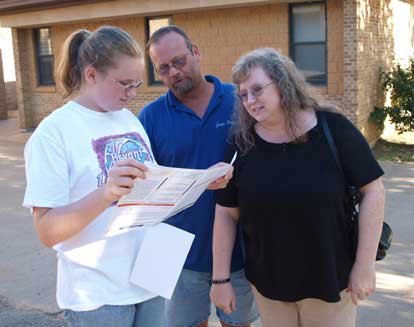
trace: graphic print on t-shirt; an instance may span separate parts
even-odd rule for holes
[[[92,140],[92,145],[97,157],[102,172],[97,177],[98,183],[98,187],[106,183],[109,169],[112,167],[115,162],[126,159],[134,159],[142,164],[146,161],[154,162],[149,149],[145,142],[138,132],[131,132],[126,134],[107,136],[103,137],[96,140]]]

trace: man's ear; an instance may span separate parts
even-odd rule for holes
[[[155,47],[157,46],[153,44],[147,49],[147,51],[146,52],[154,67],[155,68],[156,61],[157,59],[156,52],[154,48]]]
[[[85,83],[90,84],[96,84],[96,76],[97,72],[95,68],[91,66],[87,66],[84,71],[84,75]]]
[[[201,53],[198,47],[194,42],[192,45],[192,52],[194,56],[197,60],[198,61],[202,60],[201,59]]]

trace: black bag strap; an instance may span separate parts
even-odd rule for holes
[[[347,183],[345,175],[339,158],[339,154],[334,142],[333,138],[326,120],[326,114],[322,111],[318,111],[317,116],[321,123],[323,132],[326,138],[328,144],[334,157],[337,166],[341,174],[345,183],[349,197],[350,202],[352,206],[352,214],[351,219],[355,221],[358,219],[358,210],[357,205],[359,204],[361,197],[359,190],[355,186],[351,186]]]
[[[317,117],[321,123],[322,129],[335,160],[336,164],[344,179],[346,182],[344,171],[341,164],[339,159],[339,155],[329,128],[327,123],[326,116],[325,112],[321,111],[317,111]],[[383,222],[383,226],[378,249],[377,251],[376,260],[382,260],[386,255],[387,251],[391,245],[393,235],[392,231],[390,227],[387,223]],[[357,188],[353,186],[347,186],[350,192],[352,209],[351,219],[354,223],[358,223],[358,211],[357,206],[360,201],[360,194]],[[355,251],[356,254],[356,248]]]
[[[327,122],[325,112],[321,111],[318,111],[317,113],[321,123],[323,132],[333,155],[338,168],[342,174],[345,179],[345,176],[344,171],[340,162],[339,157],[338,151],[333,140],[333,138],[328,125]]]

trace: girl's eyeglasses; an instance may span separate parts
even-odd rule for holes
[[[130,90],[139,88],[144,82],[143,80],[138,81],[133,83],[127,83],[113,79],[111,80],[114,82],[122,88],[124,89],[125,93],[128,93]]]

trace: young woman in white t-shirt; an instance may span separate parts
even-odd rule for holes
[[[159,297],[129,282],[129,276],[144,233],[138,230],[111,237],[104,237],[114,212],[114,204],[121,196],[130,192],[135,178],[145,178],[146,168],[144,164],[154,160],[147,135],[136,117],[123,106],[136,95],[136,89],[141,85],[144,68],[143,55],[138,45],[129,34],[117,27],[100,27],[94,32],[83,30],[75,31],[65,41],[57,73],[57,79],[66,96],[73,95],[73,99],[52,113],[42,121],[26,145],[25,152],[27,183],[24,206],[31,208],[37,233],[42,243],[55,249],[58,254],[57,303],[63,310],[69,326],[137,326],[141,327],[152,326],[162,327],[164,323],[164,301]]]

